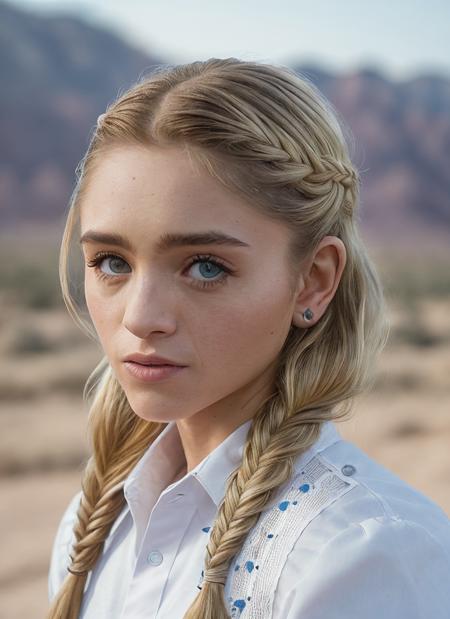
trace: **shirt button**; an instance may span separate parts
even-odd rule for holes
[[[156,550],[149,553],[147,559],[148,563],[152,564],[153,565],[158,565],[162,564],[163,556],[160,551]]]
[[[349,476],[353,475],[356,471],[356,469],[353,465],[349,464],[345,464],[341,469],[341,471],[344,475]]]

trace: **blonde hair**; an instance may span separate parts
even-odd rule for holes
[[[254,207],[275,220],[284,222],[291,233],[292,283],[301,260],[309,255],[325,235],[337,235],[345,245],[348,257],[337,290],[324,315],[308,328],[291,328],[280,354],[273,392],[257,410],[249,430],[240,466],[232,473],[210,534],[204,561],[204,584],[183,619],[219,619],[228,618],[223,587],[230,563],[276,490],[292,476],[294,459],[317,441],[323,422],[347,417],[352,399],[372,385],[374,360],[387,341],[389,329],[381,283],[358,232],[359,174],[352,163],[343,129],[348,130],[334,109],[313,84],[286,67],[229,58],[212,58],[176,66],[164,65],[142,78],[108,107],[94,131],[86,154],[81,162],[61,245],[60,274],[63,296],[69,312],[91,337],[96,335],[88,322],[84,321],[70,291],[69,254],[84,191],[103,153],[116,144],[182,145],[222,183],[250,200]],[[82,494],[77,513],[71,568],[52,604],[47,619],[75,619],[79,616],[87,574],[93,569],[113,523],[124,505],[123,483],[132,468],[167,424],[143,420],[133,412],[105,357],[85,383],[84,398],[94,395],[89,411],[88,428],[92,452],[82,478]]]

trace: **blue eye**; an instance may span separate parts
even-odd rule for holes
[[[223,272],[223,269],[216,263],[210,260],[204,260],[200,261],[192,262],[191,266],[198,265],[198,270],[201,275],[209,279]]]
[[[103,262],[104,261],[108,262],[108,260],[111,260],[109,264],[113,271],[113,273],[115,272],[117,273],[117,268],[119,273],[121,272],[120,269],[120,263],[125,264],[126,264],[121,258],[117,257],[111,257],[111,259],[109,258],[105,258],[101,261]]]
[[[195,283],[194,285],[204,288],[210,287],[225,282],[228,276],[233,272],[218,259],[214,259],[209,255],[196,255],[188,267],[188,269],[195,265],[199,265],[198,269],[202,277],[206,277],[206,280],[198,280],[194,279]],[[221,275],[218,278],[212,279],[217,274]]]
[[[193,257],[190,263],[186,268],[187,271],[192,267],[198,265],[198,272],[201,278],[195,277],[190,277],[193,286],[204,288],[212,287],[225,282],[228,276],[233,272],[220,261],[220,260],[209,255],[198,255]],[[87,263],[88,266],[94,268],[96,275],[101,279],[113,280],[118,278],[118,276],[131,272],[131,269],[126,261],[119,256],[108,252],[99,252],[92,260]],[[103,262],[109,263],[110,273],[104,272],[101,267]],[[126,270],[123,270],[124,265]]]
[[[113,278],[117,275],[120,275],[124,273],[131,272],[131,270],[125,271],[120,270],[121,266],[125,265],[129,266],[121,257],[110,253],[104,252],[99,252],[94,258],[94,259],[87,263],[89,267],[93,267],[96,271],[99,277],[109,278]],[[108,262],[108,260],[110,265],[110,269],[112,269],[112,273],[105,273],[100,267],[103,262]]]

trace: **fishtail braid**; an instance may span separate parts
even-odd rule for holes
[[[89,414],[89,423],[95,453],[88,460],[81,483],[83,491],[80,500],[73,529],[75,539],[70,556],[71,565],[67,566],[68,573],[49,610],[48,619],[78,619],[87,577],[97,562],[107,537],[114,522],[125,504],[123,489],[124,480],[150,443],[162,430],[166,424],[161,423],[147,422],[136,416],[132,410],[121,387],[104,358],[97,367],[106,367]],[[91,375],[90,379],[98,373],[98,368]]]

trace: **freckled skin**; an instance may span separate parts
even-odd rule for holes
[[[306,280],[312,284],[305,287],[303,275],[299,280],[299,294],[294,295],[288,284],[286,252],[288,231],[283,224],[269,220],[246,202],[230,192],[201,168],[195,166],[180,147],[151,148],[129,145],[113,149],[102,159],[88,188],[81,207],[81,233],[89,229],[122,234],[132,242],[133,251],[103,244],[84,244],[83,250],[87,263],[98,251],[109,251],[122,259],[118,264],[111,257],[99,265],[102,271],[117,276],[115,280],[99,280],[93,268],[85,268],[85,292],[88,309],[103,349],[135,413],[144,419],[167,422],[176,421],[183,444],[188,470],[192,469],[236,428],[254,415],[259,402],[272,391],[276,360],[294,319],[301,327],[301,310],[317,301],[322,313],[333,295],[343,267],[343,245],[329,240],[323,247],[321,276]],[[123,364],[123,358],[132,352],[157,353],[189,366],[177,375],[161,382],[142,383],[130,376]],[[160,256],[155,253],[155,245],[161,234],[168,232],[197,232],[217,229],[245,241],[252,247],[239,248],[216,245],[172,248]],[[197,254],[212,254],[233,271],[222,284],[203,289],[191,283],[221,279],[223,272],[218,266],[208,275],[206,265],[188,263]]]

